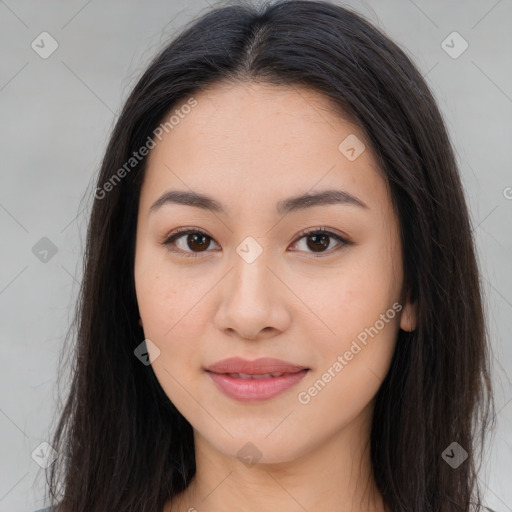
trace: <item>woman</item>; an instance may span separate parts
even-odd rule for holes
[[[77,318],[78,332],[71,390],[52,443],[61,456],[49,469],[49,493],[58,512],[155,511],[284,510],[341,510],[438,512],[484,510],[477,481],[478,455],[493,416],[487,341],[471,225],[452,148],[436,103],[417,69],[396,45],[356,13],[326,2],[282,1],[258,9],[245,4],[214,9],[191,24],[156,57],[131,93],[112,133],[97,183],[87,239],[86,263]]]

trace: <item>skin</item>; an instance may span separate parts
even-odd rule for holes
[[[193,95],[198,104],[151,149],[139,203],[135,266],[136,292],[144,333],[161,351],[151,364],[163,390],[194,429],[197,471],[189,487],[165,506],[164,512],[191,511],[208,512],[229,510],[302,512],[386,510],[373,478],[369,456],[370,423],[375,396],[390,365],[399,328],[409,331],[415,328],[416,310],[403,296],[403,268],[398,223],[384,178],[368,146],[353,162],[338,150],[339,143],[352,133],[364,142],[362,130],[337,114],[327,98],[312,90],[246,82],[237,84],[216,84]],[[203,368],[231,355],[252,359],[269,356],[311,368],[299,384],[270,400],[249,404],[236,401],[219,392]],[[373,325],[396,302],[403,307],[344,367],[307,405],[298,402],[298,393],[312,387],[365,328]],[[280,216],[275,213],[275,203],[291,196],[333,188],[345,190],[367,204],[367,209],[347,204],[321,205]],[[163,192],[170,190],[196,191],[213,197],[227,207],[226,215],[184,205],[167,204],[150,214],[148,209]],[[353,242],[344,246],[334,238],[327,238],[328,248],[316,251],[310,236],[300,235],[301,230],[322,227]],[[160,244],[176,229],[183,227],[198,228],[209,236],[200,246],[184,234],[169,247]],[[263,253],[249,265],[235,250],[248,235],[260,243]],[[249,468],[237,458],[237,453],[248,441],[257,447],[262,457]]]

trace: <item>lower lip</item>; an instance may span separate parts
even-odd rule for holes
[[[309,370],[305,369],[296,373],[290,374],[285,374],[279,377],[273,377],[262,379],[245,379],[233,377],[226,374],[218,374],[211,372],[207,372],[215,384],[224,394],[233,399],[243,402],[256,402],[270,399],[284,392],[299,382]]]

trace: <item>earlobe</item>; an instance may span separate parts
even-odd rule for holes
[[[400,320],[400,328],[405,331],[410,332],[416,330],[417,318],[417,303],[412,303],[408,302],[403,310]]]

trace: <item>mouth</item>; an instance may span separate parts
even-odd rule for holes
[[[310,370],[306,368],[293,372],[272,372],[256,374],[237,373],[217,373],[207,370],[206,372],[218,391],[222,392],[227,397],[238,402],[247,403],[256,403],[265,401],[279,396],[298,384]]]

